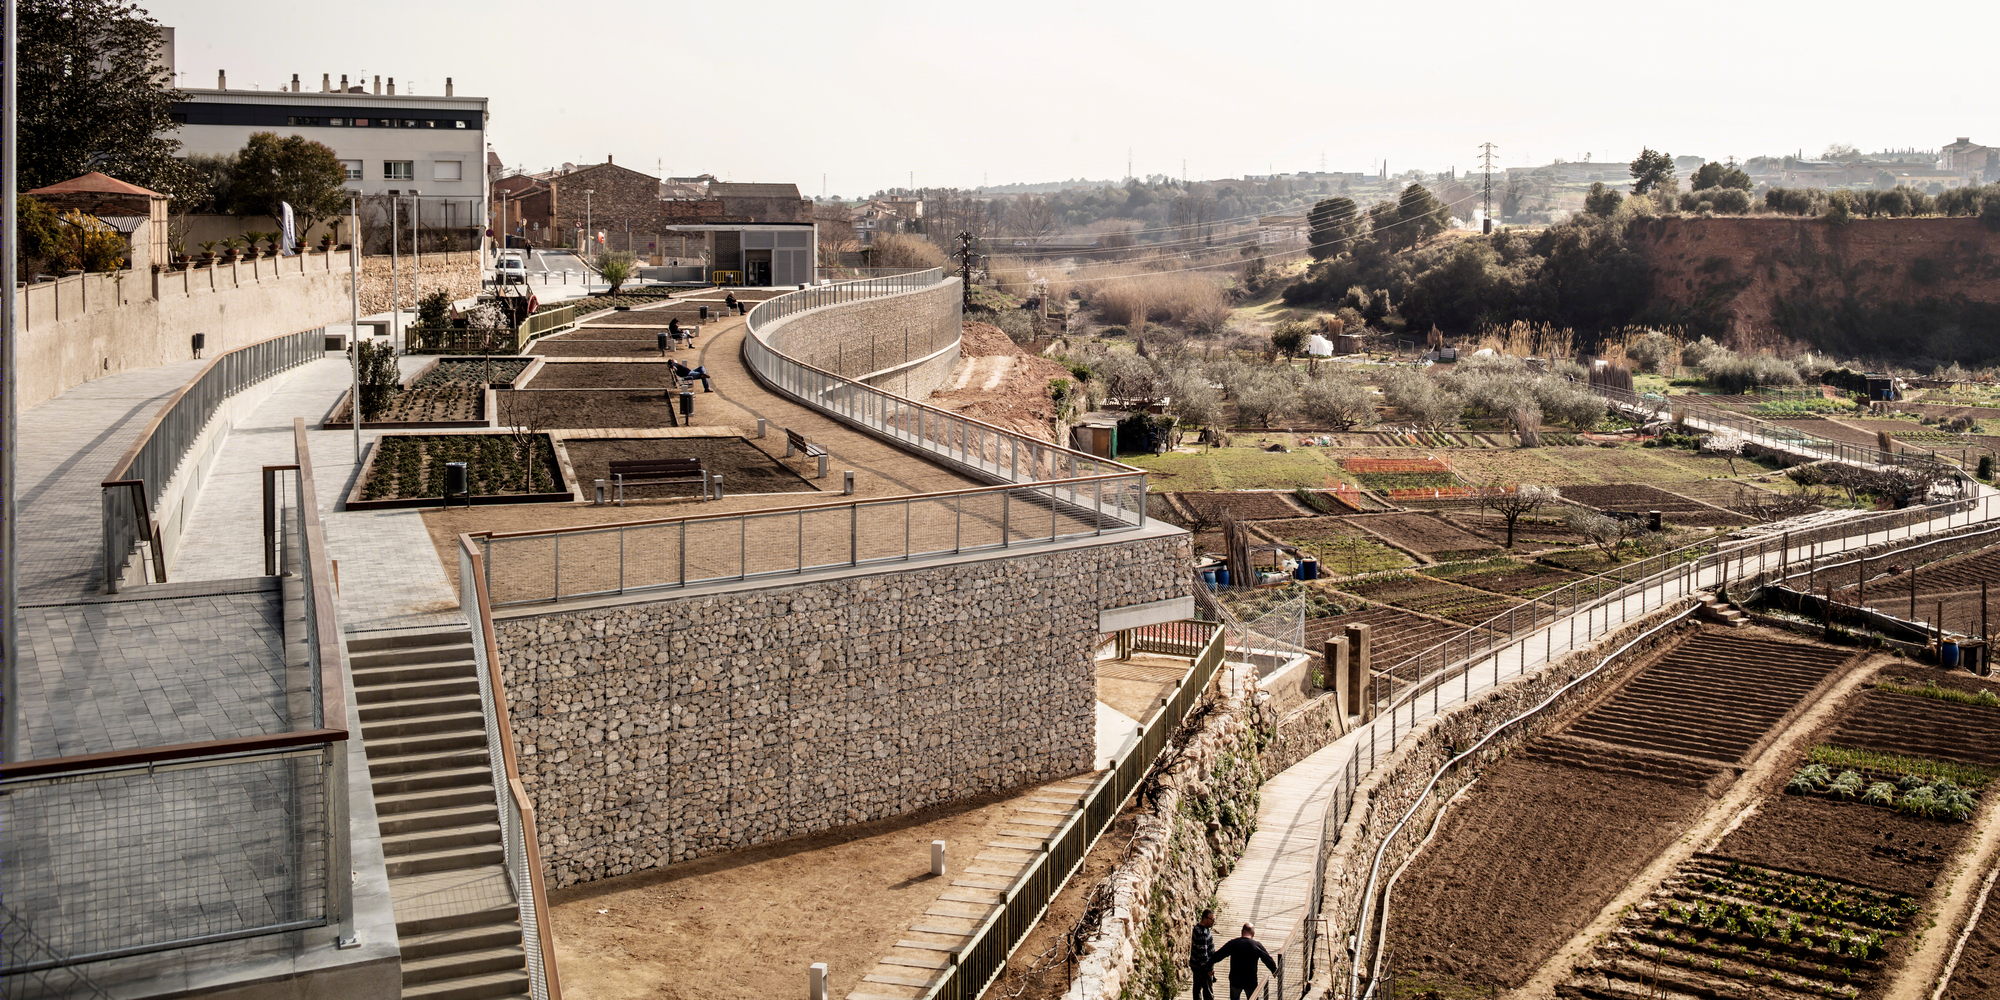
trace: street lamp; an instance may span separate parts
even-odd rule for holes
[[[594,189],[586,189],[586,227],[585,238],[586,244],[594,238],[594,228],[592,224],[591,205],[591,197],[594,193]],[[585,247],[580,247],[579,251],[583,254],[584,268],[584,279],[586,290],[589,286],[589,271],[588,254]]]

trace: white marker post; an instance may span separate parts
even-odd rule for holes
[[[828,963],[815,963],[809,966],[809,1000],[828,1000],[827,982],[828,978]]]
[[[931,874],[935,876],[942,876],[946,874],[946,840],[933,840],[931,844]]]

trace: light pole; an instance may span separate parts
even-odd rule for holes
[[[594,240],[594,227],[592,223],[591,204],[591,197],[594,193],[594,189],[586,189],[586,228],[584,236],[586,246],[579,248],[580,253],[584,254],[583,259],[586,268],[584,278],[586,294],[589,286],[589,269],[587,249],[589,242]]]
[[[359,285],[358,262],[362,247],[358,222],[358,198],[350,197],[350,224],[355,237],[350,246],[350,274],[352,325],[349,340],[351,367],[350,418],[352,426],[356,465],[360,465],[362,452],[360,431],[363,417],[359,392],[359,357],[361,346],[359,325],[358,292]]]
[[[0,397],[0,493],[0,622],[5,636],[0,638],[0,693],[5,743],[0,748],[6,761],[22,760],[27,746],[18,703],[19,606],[17,532],[20,491],[17,484],[18,400],[16,285],[17,181],[17,0],[4,0],[4,41],[0,41],[0,62],[4,62],[4,83],[0,83],[0,163],[0,231],[7,243],[0,255],[0,286],[4,286],[4,298],[0,298]]]

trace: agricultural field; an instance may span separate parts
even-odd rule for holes
[[[1581,579],[1584,575],[1536,564],[1528,564],[1505,558],[1428,568],[1420,572],[1425,575],[1448,580],[1465,586],[1518,597],[1535,597]]]
[[[1186,451],[1173,451],[1160,455],[1126,455],[1119,460],[1148,471],[1149,487],[1155,491],[1196,491],[1242,489],[1319,489],[1342,483],[1353,483],[1326,451],[1316,448],[1299,448],[1274,453],[1255,443]],[[1273,441],[1289,435],[1273,434]]]
[[[1342,589],[1373,601],[1456,621],[1468,626],[1483,625],[1522,603],[1510,598],[1415,574],[1397,574],[1349,582]]]
[[[1580,533],[1570,528],[1560,519],[1543,516],[1525,516],[1518,520],[1515,527],[1515,547],[1532,549],[1584,545],[1588,542]],[[1480,513],[1475,510],[1456,510],[1444,515],[1448,521],[1466,530],[1498,540],[1505,540],[1507,530],[1504,519],[1497,515]]]
[[[1160,495],[1169,505],[1175,516],[1187,524],[1213,524],[1220,521],[1225,512],[1239,520],[1266,520],[1311,517],[1313,512],[1294,503],[1288,493],[1269,491],[1248,491],[1244,492],[1174,492]]]
[[[1570,735],[1643,750],[1672,753],[1726,763],[1744,762],[1759,748],[1769,731],[1852,654],[1844,650],[1711,629],[1702,631],[1622,686],[1617,693],[1569,726]]]
[[[1937,686],[1907,686],[1890,684],[1860,694],[1855,709],[1828,736],[1829,743],[1854,749],[1903,754],[1989,767],[2000,766],[2000,704],[1967,704],[1948,699],[1948,694],[1975,699],[1978,695]]]
[[[1601,510],[1640,513],[1656,510],[1663,512],[1665,522],[1676,526],[1696,527],[1738,526],[1752,522],[1749,517],[1720,509],[1653,486],[1634,483],[1606,485],[1581,485],[1561,487],[1563,498]]]
[[[1663,484],[1700,480],[1765,470],[1755,461],[1738,457],[1734,473],[1725,458],[1674,448],[1647,448],[1633,443],[1613,446],[1554,447],[1453,452],[1452,459],[1459,476],[1476,483],[1535,483],[1551,485],[1592,484],[1640,481]]]
[[[1323,574],[1350,575],[1405,568],[1415,565],[1412,558],[1356,526],[1346,517],[1310,517],[1256,524],[1257,530],[1275,541],[1296,545],[1320,560]]]
[[[1759,503],[1767,503],[1782,497],[1797,496],[1797,491],[1791,488],[1781,479],[1769,484],[1760,485],[1738,480],[1719,480],[1674,484],[1672,492],[1681,496],[1748,515],[1750,506]]]
[[[1967,634],[1979,634],[1983,616],[1989,623],[2000,607],[2000,546],[1913,569],[1917,585],[1916,620],[1932,622],[1938,618],[1938,602],[1944,602],[1942,624],[1947,630]],[[1870,580],[1866,589],[1866,604],[1899,617],[1908,617],[1909,576],[1900,575]],[[1851,582],[1835,590],[1835,600],[1851,605],[1863,597]],[[1982,607],[1981,583],[1988,584],[1990,606]],[[1887,558],[1873,561],[1874,569],[1887,562]]]
[[[1411,657],[1448,639],[1463,635],[1467,629],[1460,625],[1429,618],[1393,607],[1373,606],[1362,611],[1327,617],[1308,619],[1305,626],[1305,638],[1307,647],[1317,649],[1325,640],[1342,635],[1346,626],[1352,624],[1370,625],[1371,658],[1376,671],[1389,671]],[[1396,670],[1398,676],[1411,680],[1411,672]]]
[[[1476,558],[1497,554],[1499,547],[1494,540],[1468,532],[1440,516],[1413,513],[1359,516],[1351,519],[1353,523],[1395,545],[1421,554],[1436,561]]]
[[[1792,428],[1811,436],[1873,449],[1877,444],[1876,434],[1851,425],[1847,422],[1821,418],[1780,418],[1769,422]]]

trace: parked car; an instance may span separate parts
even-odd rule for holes
[[[519,256],[504,256],[495,262],[495,284],[526,284],[527,271],[524,263]]]

